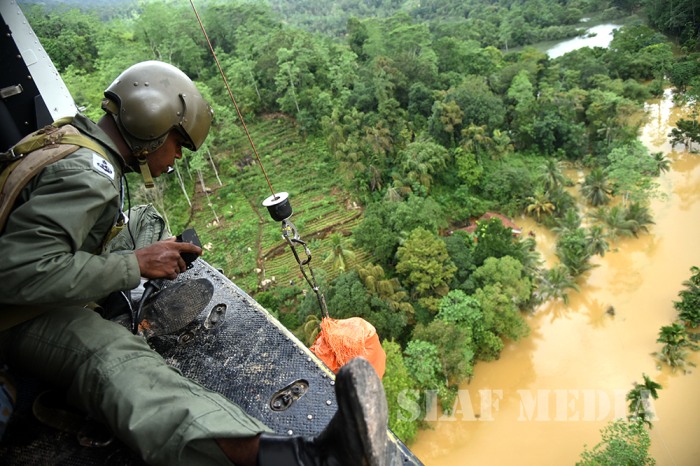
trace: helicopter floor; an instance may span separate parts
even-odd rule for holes
[[[199,383],[224,395],[280,434],[314,436],[321,432],[337,410],[334,389],[334,374],[302,343],[257,302],[224,276],[204,261],[196,260],[191,269],[163,288],[155,299],[164,302],[197,303],[203,293],[211,298],[202,311],[186,323],[169,319],[168,314],[158,312],[158,306],[151,306],[151,312],[145,311],[146,318],[152,322],[149,343],[168,363]],[[140,465],[142,461],[116,440],[106,446],[92,447],[81,446],[74,431],[64,432],[39,422],[32,413],[33,398],[43,389],[33,380],[21,380],[16,410],[0,445],[0,464],[109,465]],[[390,442],[386,466],[413,465],[418,466],[422,464],[401,441],[389,432]],[[188,281],[198,286],[182,286]],[[88,432],[87,438],[98,436]]]

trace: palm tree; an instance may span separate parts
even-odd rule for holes
[[[561,170],[561,164],[562,163],[553,158],[549,158],[539,169],[540,174],[539,179],[543,184],[547,191],[552,191],[557,189],[566,185],[567,178],[564,175]]]
[[[402,288],[398,278],[386,278],[384,269],[379,265],[370,265],[360,268],[357,272],[369,292],[384,301],[391,311],[401,312],[407,315],[410,321],[413,319],[414,309],[410,302],[408,293]]]
[[[581,193],[588,203],[595,207],[607,204],[610,200],[612,192],[612,189],[602,168],[599,167],[592,170],[586,177],[581,189]]]
[[[529,276],[533,277],[538,274],[543,263],[542,255],[537,251],[535,238],[530,237],[519,240],[516,245],[519,251],[516,258],[523,264],[523,272]]]
[[[579,288],[574,279],[569,272],[568,268],[563,265],[560,265],[548,270],[539,277],[537,288],[534,293],[537,299],[543,302],[551,299],[556,300],[561,299],[567,306],[569,302],[568,290],[572,290],[579,291]]]
[[[331,234],[329,237],[331,247],[331,251],[324,261],[324,263],[331,263],[333,268],[342,272],[346,272],[348,265],[348,261],[354,259],[356,255],[347,245],[348,242],[341,233],[336,232]]]
[[[603,257],[610,248],[604,228],[600,225],[593,225],[587,230],[586,239],[588,242],[588,246],[589,254],[592,255],[596,254]]]
[[[663,172],[667,172],[670,170],[671,162],[665,155],[663,152],[656,152],[651,154],[653,158],[656,163],[656,168],[655,175],[658,176]]]
[[[577,209],[571,208],[566,211],[563,217],[557,219],[557,226],[551,229],[556,233],[561,236],[567,234],[567,233],[576,231],[581,225],[581,218]]]
[[[651,380],[649,376],[643,374],[644,384],[635,383],[633,389],[627,393],[626,398],[629,402],[629,420],[646,423],[650,429],[652,426],[651,421],[655,414],[651,411],[649,397],[653,399],[658,399],[658,390],[664,388],[659,384]]]
[[[633,227],[632,231],[635,237],[642,230],[648,232],[647,225],[654,224],[653,218],[651,212],[648,207],[642,205],[637,202],[633,202],[628,207],[625,215],[626,219],[633,222]]]
[[[548,195],[540,188],[538,188],[533,195],[528,198],[528,202],[530,202],[526,209],[528,214],[534,214],[538,222],[540,222],[543,215],[551,215],[556,210],[556,206],[550,201]]]
[[[301,339],[307,346],[311,346],[315,341],[317,337],[320,332],[320,321],[319,317],[315,314],[309,314],[306,318],[304,323],[297,332]]]
[[[614,206],[611,208],[599,208],[592,216],[595,220],[604,222],[608,230],[608,237],[613,241],[622,236],[627,237],[634,236],[639,227],[634,220],[627,218],[627,211],[623,208],[619,206]]]
[[[674,306],[679,312],[679,317],[686,326],[693,328],[700,326],[700,267],[694,266],[690,269],[692,274],[691,278],[682,284],[687,288],[678,293],[682,301],[674,302]]]
[[[686,328],[681,322],[674,322],[673,324],[661,327],[657,341],[664,344],[662,351],[653,353],[660,361],[668,364],[674,371],[678,368],[683,368],[685,371],[685,365],[695,366],[694,363],[686,361],[688,353],[687,349],[697,350],[698,346],[691,342]]]

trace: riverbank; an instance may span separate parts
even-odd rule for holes
[[[700,452],[696,430],[700,417],[700,400],[695,394],[700,388],[700,371],[685,374],[658,367],[651,353],[660,349],[656,341],[660,327],[672,323],[678,314],[672,305],[694,265],[700,265],[700,250],[697,246],[697,232],[700,228],[700,156],[672,150],[665,136],[684,111],[673,106],[669,92],[646,105],[649,115],[640,138],[652,152],[664,151],[672,162],[671,170],[659,178],[665,198],[653,201],[651,206],[656,224],[640,237],[619,240],[603,258],[596,258],[597,267],[582,276],[580,293],[572,293],[569,307],[557,302],[544,305],[528,320],[533,332],[526,339],[507,345],[498,361],[476,364],[473,382],[460,387],[464,405],[458,405],[454,416],[442,418],[436,412],[429,424],[431,429],[420,433],[411,449],[429,466],[459,466],[469,464],[574,465],[586,445],[592,446],[600,441],[600,429],[612,419],[626,414],[624,396],[645,373],[663,386],[654,407],[658,417],[651,432],[652,444],[650,452],[659,465],[694,465]],[[553,261],[554,235],[528,218],[522,218],[520,227],[536,232],[537,248],[549,261]],[[700,364],[699,354],[692,354],[692,360]],[[615,311],[614,316],[606,312],[611,305]]]

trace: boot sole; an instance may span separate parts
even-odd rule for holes
[[[356,427],[365,453],[365,463],[361,466],[386,466],[386,458],[388,443],[388,409],[383,387],[374,369],[366,359],[359,357],[351,360],[340,369],[336,378],[336,390],[339,406],[349,416]]]

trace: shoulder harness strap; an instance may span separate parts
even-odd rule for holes
[[[8,151],[0,154],[0,164],[10,163],[5,166],[0,174],[0,232],[1,232],[18,196],[29,181],[34,177],[45,167],[73,153],[81,147],[87,148],[100,155],[104,159],[109,160],[103,147],[93,140],[83,135],[74,127],[70,125],[73,117],[68,117],[56,121],[52,124],[30,134]]]

